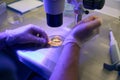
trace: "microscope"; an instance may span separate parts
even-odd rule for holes
[[[63,23],[63,14],[65,2],[65,0],[43,0],[44,4],[44,6],[46,14],[47,22],[48,26],[53,27],[58,27],[62,25]],[[76,23],[82,19],[82,14],[84,13],[88,14],[90,12],[84,9],[88,9],[91,10],[98,9],[102,9],[105,3],[105,0],[68,0],[66,1],[74,6],[74,11],[76,19]]]

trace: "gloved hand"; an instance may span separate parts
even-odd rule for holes
[[[92,31],[97,28],[101,25],[101,19],[99,17],[93,16],[89,16],[87,17],[81,21],[75,26],[66,39],[65,38],[64,44],[66,44],[70,42],[75,42],[79,45],[80,45],[79,42],[84,42],[89,38]]]
[[[40,47],[41,48],[46,47],[47,43],[48,43],[48,39],[47,35],[44,31],[40,29],[41,28],[37,26],[32,24],[31,24],[21,27],[18,28],[13,30],[6,30],[6,34],[7,36],[6,41],[7,45],[12,46],[16,46],[21,45],[21,46],[26,48],[29,47]]]

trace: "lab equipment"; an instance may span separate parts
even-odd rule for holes
[[[48,26],[53,27],[58,27],[62,25],[63,23],[63,14],[64,8],[65,0],[43,0],[46,13],[47,21]],[[84,8],[93,10],[96,9],[102,9],[104,5],[105,1],[106,0],[67,0],[68,2],[69,3],[73,5],[74,5],[74,10],[77,17],[77,18],[75,19],[80,19],[81,21],[82,13],[87,12],[88,14],[88,12],[84,10]],[[80,20],[76,20],[78,21]],[[78,18],[79,17],[81,18]]]
[[[64,38],[60,35],[51,35],[53,36],[49,36],[49,40],[48,44],[52,47],[57,47],[62,45]]]
[[[85,14],[89,14],[89,11],[88,10],[85,10],[86,9],[94,10],[94,9],[102,9],[105,3],[105,0],[68,0],[68,3],[70,3],[71,4],[74,5],[74,12],[75,12],[75,22],[77,24],[82,19],[82,16],[85,13]],[[84,8],[86,8],[84,9]]]
[[[61,25],[63,21],[62,22],[63,18],[62,15],[63,17],[64,6],[65,0],[42,0],[44,1],[44,5],[46,13],[47,19],[47,24],[52,27],[56,27],[61,26]]]
[[[104,63],[104,68],[110,71],[116,70],[114,71],[120,71],[120,53],[119,48],[117,42],[114,37],[112,30],[110,30],[110,56],[112,64],[111,65],[109,64]]]
[[[18,13],[16,14],[11,14],[8,18],[8,22],[13,25],[16,25],[22,23],[24,20],[23,15]]]

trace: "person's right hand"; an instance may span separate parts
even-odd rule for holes
[[[36,48],[34,47],[42,48],[47,47],[48,41],[48,37],[46,33],[44,32],[46,31],[41,30],[41,28],[39,26],[31,24],[27,25],[26,25],[22,27],[17,28],[12,30],[8,30],[6,31],[7,39],[6,38],[7,45],[8,45],[11,47],[27,48],[25,49],[29,48]]]
[[[73,29],[70,33],[68,37],[67,36],[68,40],[70,35],[71,36],[77,40],[83,42],[87,40],[88,39],[89,39],[91,33],[94,29],[98,28],[101,24],[101,19],[99,17],[93,16],[88,16],[88,17],[79,22]]]

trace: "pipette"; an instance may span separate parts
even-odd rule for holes
[[[110,71],[117,70],[115,71],[120,71],[120,53],[117,41],[116,41],[112,31],[111,28],[109,33],[110,35],[110,55],[112,64],[111,65],[109,64],[104,63],[104,68]]]

